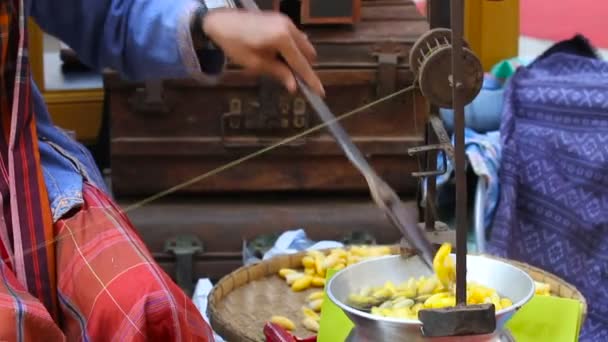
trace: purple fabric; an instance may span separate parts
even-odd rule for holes
[[[528,263],[554,273],[577,287],[587,298],[589,312],[581,333],[580,341],[608,341],[608,63],[600,60],[561,53],[557,53],[538,61],[528,68],[522,68],[512,77],[506,93],[501,132],[503,155],[500,173],[501,195],[488,247],[492,253]]]

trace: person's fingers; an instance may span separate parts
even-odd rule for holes
[[[302,78],[305,83],[317,94],[324,95],[324,90],[320,81],[313,69],[311,65],[297,47],[293,39],[290,38],[285,40],[280,46],[280,54],[295,74]]]
[[[265,64],[265,69],[266,73],[271,75],[284,84],[288,91],[293,94],[297,91],[297,84],[293,72],[282,62],[277,60],[273,60],[266,65]]]
[[[311,42],[309,41],[308,36],[301,31],[297,29],[293,24],[292,27],[292,34],[297,45],[309,62],[310,63],[315,62],[317,54],[315,49]]]
[[[292,32],[297,30],[290,19],[284,18],[277,26],[275,40],[273,43],[278,52],[293,71],[297,75],[302,78],[305,83],[317,94],[324,95],[324,90],[321,83],[316,74],[313,70],[312,66],[299,48],[292,33]]]
[[[284,85],[290,93],[294,93],[297,89],[297,85],[293,73],[285,63],[275,58],[268,56],[257,55],[252,55],[248,62],[247,68],[250,73],[261,75],[268,75],[276,79]]]
[[[284,84],[288,91],[293,94],[297,91],[297,86],[294,74],[283,62],[275,59],[270,59],[263,69],[265,73],[275,77],[279,81]]]

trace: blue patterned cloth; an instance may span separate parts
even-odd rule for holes
[[[589,311],[581,335],[581,341],[608,341],[608,63],[601,60],[557,52],[537,61],[529,67],[519,69],[510,81],[505,94],[505,104],[501,126],[502,154],[500,176],[501,194],[488,247],[491,253],[528,263],[554,273],[577,287],[586,296]]]

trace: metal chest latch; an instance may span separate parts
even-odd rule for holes
[[[170,113],[171,109],[164,99],[163,82],[162,80],[146,81],[144,85],[145,86],[136,88],[134,93],[129,100],[132,112],[147,115],[166,115]]]
[[[390,43],[374,46],[373,55],[378,59],[377,97],[383,97],[391,94],[395,92],[397,88],[398,67],[400,58],[406,57],[402,47],[396,44]]]
[[[278,83],[270,79],[262,78],[260,84],[260,90],[257,97],[235,96],[229,99],[228,112],[223,114],[221,120],[221,128],[222,140],[225,147],[237,148],[241,147],[264,147],[275,143],[286,137],[296,135],[309,127],[310,121],[306,101],[298,96],[294,97],[287,94]],[[300,146],[306,142],[303,137],[290,142],[286,146]]]
[[[190,235],[180,235],[165,242],[165,253],[171,253],[175,255],[176,259],[176,283],[190,296],[192,295],[194,286],[193,277],[194,270],[193,267],[193,261],[195,254],[203,252],[203,246],[201,241],[196,236]]]

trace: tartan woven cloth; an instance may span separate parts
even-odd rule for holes
[[[126,216],[120,210],[104,193],[86,183],[83,190],[84,203],[83,207],[53,224],[49,201],[41,167],[35,119],[32,102],[32,83],[28,57],[27,21],[24,12],[23,0],[0,0],[0,144],[0,254],[0,341],[213,341],[212,332],[192,302],[155,263]]]
[[[214,341],[213,333],[193,303],[157,265],[135,232],[129,220],[104,193],[89,184],[85,184],[84,193],[85,206],[72,216],[59,221],[54,225],[57,232],[56,244],[59,298],[62,317],[60,326],[55,323],[40,301],[25,291],[11,271],[4,263],[0,264],[0,320],[0,341]]]
[[[61,330],[55,323],[42,303],[27,292],[20,283],[12,271],[8,267],[5,262],[0,260],[0,323],[0,341],[33,341],[47,341],[51,342],[58,341],[65,341],[65,337]]]
[[[191,300],[157,265],[125,215],[104,193],[90,185],[85,183],[84,194],[85,207],[72,217],[61,220],[55,225],[58,230],[57,243],[57,261],[59,297],[63,314],[63,330],[69,340],[100,341],[213,341],[213,333]]]

